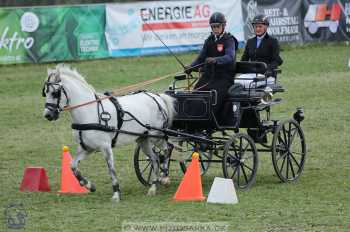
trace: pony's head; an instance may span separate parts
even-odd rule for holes
[[[96,94],[94,88],[87,83],[85,79],[76,69],[72,69],[70,66],[63,64],[59,64],[53,69],[48,69],[48,75],[47,79],[44,83],[42,90],[42,96],[46,98],[45,107],[44,114],[43,112],[44,117],[51,121],[53,120],[57,120],[61,111],[63,111],[68,106],[70,102],[79,101],[77,100],[83,101],[85,97],[87,101],[91,97],[95,98]]]
[[[64,106],[61,105],[61,102],[66,102],[66,105],[68,105],[68,99],[67,94],[61,83],[60,73],[58,69],[57,68],[55,69],[48,69],[48,75],[47,79],[44,83],[42,90],[42,96],[46,98],[45,104],[45,108],[43,114],[44,117],[50,121],[54,120],[58,120],[60,112],[62,111]]]

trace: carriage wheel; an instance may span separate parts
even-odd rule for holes
[[[143,152],[139,144],[137,144],[134,154],[134,167],[136,175],[139,181],[145,186],[151,186],[152,182],[151,178],[153,170],[153,166],[151,161],[149,157]],[[166,164],[169,170],[170,162],[170,156],[166,163],[168,164],[163,163],[166,161],[166,157],[170,155],[165,153],[170,151],[165,151],[156,146],[152,148],[156,155],[158,155],[160,162],[160,171],[163,172],[163,175],[167,176],[169,172],[162,167]]]
[[[255,182],[258,165],[258,157],[256,147],[253,140],[248,135],[239,133],[235,134],[226,142],[224,150],[222,164],[224,177],[232,179],[236,187],[243,190],[248,188]]]
[[[185,173],[187,169],[187,166],[191,163],[192,159],[193,149],[194,151],[194,145],[188,142],[180,142],[180,144],[179,144],[182,149],[182,152],[185,152],[185,159],[184,160],[179,162],[182,172]],[[209,168],[212,157],[213,151],[211,150],[208,150],[204,151],[199,151],[199,159],[201,175],[204,175],[207,171]]]
[[[301,174],[303,170],[306,156],[306,147],[304,135],[302,130],[298,122],[293,119],[289,119],[279,124],[279,125],[274,133],[272,144],[272,160],[275,171],[281,181],[285,182],[289,182],[297,180]]]

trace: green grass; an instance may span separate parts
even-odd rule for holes
[[[78,196],[62,196],[56,194],[59,188],[61,148],[63,144],[70,146],[73,156],[76,148],[71,134],[69,114],[63,114],[58,122],[48,122],[42,116],[44,100],[41,96],[42,83],[46,77],[46,68],[55,66],[52,64],[0,66],[0,103],[1,107],[0,128],[0,180],[1,186],[0,205],[3,212],[10,203],[23,203],[28,215],[25,227],[25,231],[119,231],[123,222],[225,222],[229,224],[229,231],[348,231],[350,227],[350,197],[349,193],[350,153],[348,121],[350,117],[349,95],[350,79],[350,70],[347,66],[347,62],[350,57],[350,47],[342,44],[334,44],[291,48],[286,48],[281,53],[284,60],[280,81],[288,91],[278,96],[283,98],[283,103],[273,108],[272,117],[279,119],[289,119],[297,106],[304,106],[306,118],[302,125],[306,138],[308,154],[304,172],[299,181],[292,184],[281,184],[273,171],[270,154],[261,153],[256,185],[247,191],[238,193],[239,205],[219,205],[193,202],[173,203],[171,199],[182,177],[178,163],[171,163],[172,185],[168,188],[161,187],[157,197],[148,197],[144,194],[148,191],[136,179],[132,161],[134,146],[122,147],[114,150],[116,161],[117,174],[121,182],[122,200],[118,205],[111,204],[110,198],[112,193],[110,180],[105,163],[100,153],[94,154],[81,164],[82,172],[97,184],[97,193]],[[97,60],[99,61],[71,62],[98,91],[111,90],[170,73],[179,72],[180,68],[173,57],[167,56]],[[26,166],[43,166],[47,171],[52,189],[51,193],[23,193],[18,190]],[[221,165],[213,164],[202,180],[205,194],[209,192],[214,176],[221,175]],[[168,79],[147,88],[159,91],[165,90],[172,80]],[[7,231],[4,214],[0,212],[0,231]],[[189,63],[196,54],[178,55],[185,63]]]

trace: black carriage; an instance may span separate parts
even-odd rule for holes
[[[271,152],[272,161],[275,172],[282,182],[291,182],[297,180],[303,171],[306,155],[306,147],[304,135],[300,124],[304,117],[303,109],[298,107],[292,118],[283,121],[271,119],[271,107],[282,102],[281,98],[272,98],[276,93],[284,92],[284,88],[278,84],[277,76],[271,84],[265,75],[267,67],[265,63],[257,62],[236,62],[236,73],[256,73],[248,86],[236,83],[231,86],[224,105],[226,114],[215,117],[212,111],[212,107],[216,102],[216,92],[204,91],[191,91],[183,87],[176,87],[177,82],[186,79],[189,87],[194,79],[190,79],[183,75],[176,76],[173,84],[166,93],[177,99],[176,109],[177,115],[174,120],[173,128],[164,130],[168,137],[168,149],[159,148],[155,146],[154,150],[160,157],[160,165],[163,175],[167,175],[172,152],[174,149],[185,154],[185,158],[179,162],[181,168],[184,173],[187,165],[191,160],[192,151],[198,151],[202,175],[207,171],[211,163],[222,163],[223,177],[232,179],[238,189],[248,189],[255,181],[259,160],[258,152]],[[134,155],[134,164],[137,177],[143,185],[150,185],[150,176],[153,168],[147,156],[137,146]],[[193,111],[193,103],[198,107]]]

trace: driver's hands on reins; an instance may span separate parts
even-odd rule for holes
[[[205,59],[205,63],[210,64],[215,64],[216,63],[216,59],[213,57],[208,57]]]

